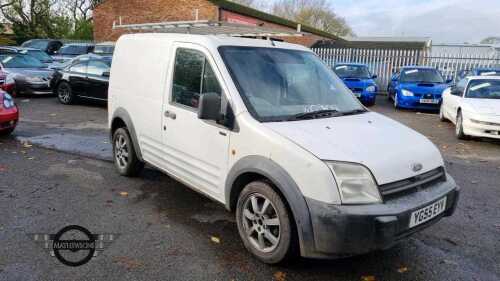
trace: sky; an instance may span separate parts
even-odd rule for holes
[[[477,43],[488,36],[500,36],[500,0],[330,0],[333,8],[338,15],[344,17],[357,36],[418,36],[431,37],[434,43]]]

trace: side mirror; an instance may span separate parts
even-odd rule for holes
[[[378,77],[375,73],[373,76],[372,74],[372,79],[374,79],[378,78]]]
[[[108,71],[106,71],[102,73],[102,76],[105,77],[110,77],[110,72]]]
[[[205,93],[201,95],[199,99],[198,118],[203,120],[207,120],[220,121],[221,117],[221,99],[220,95],[216,93],[211,92],[209,93]]]
[[[454,81],[452,80],[454,79],[450,78],[446,80],[447,85],[448,84]]]

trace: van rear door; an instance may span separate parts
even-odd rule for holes
[[[213,122],[199,119],[197,114],[199,97],[202,93],[212,92],[222,95],[221,80],[214,63],[208,51],[198,45],[186,43],[177,43],[172,50],[175,54],[175,61],[170,71],[171,85],[167,87],[168,99],[164,102],[163,123],[164,135],[163,139],[165,163],[169,166],[164,168],[193,187],[223,201],[223,192],[224,178],[227,168],[230,133],[228,129]]]

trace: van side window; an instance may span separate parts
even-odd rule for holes
[[[178,49],[176,53],[174,72],[172,98],[173,102],[194,108],[198,108],[198,104],[199,98],[202,93],[214,92],[220,94],[221,92],[221,88],[209,63],[201,52],[195,50],[183,49]]]

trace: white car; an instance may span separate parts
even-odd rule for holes
[[[365,109],[338,77],[310,50],[302,46],[268,40],[196,35],[156,33],[125,35],[118,40],[114,54],[109,87],[109,123],[112,139],[115,165],[119,173],[126,176],[137,176],[147,162],[193,189],[224,205],[229,211],[235,211],[238,230],[245,247],[260,260],[267,263],[277,263],[296,254],[306,257],[327,258],[361,254],[378,249],[383,249],[453,213],[458,200],[459,188],[446,172],[440,152],[427,138],[397,122]]]
[[[470,136],[494,138],[500,139],[500,76],[472,76],[461,80],[453,87],[446,89],[443,93],[443,99],[440,111],[440,119],[443,121],[449,120],[455,124],[456,128],[456,136],[460,139],[466,139]]]

